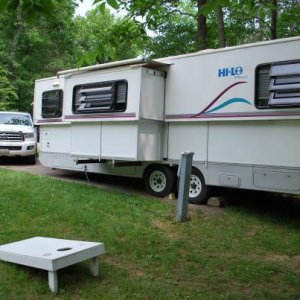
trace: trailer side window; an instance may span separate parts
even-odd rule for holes
[[[127,81],[124,80],[103,82],[80,85],[75,86],[73,90],[73,112],[77,114],[88,113],[122,111],[126,110],[127,98]]]
[[[277,64],[271,64],[258,66],[256,70],[256,96],[255,103],[257,108],[284,108],[300,106],[300,63],[294,62],[295,63]]]
[[[62,90],[49,90],[51,91],[47,91],[43,92],[42,97],[42,117],[44,118],[48,118],[61,117],[62,115],[63,92]]]

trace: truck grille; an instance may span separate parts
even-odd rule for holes
[[[8,150],[22,150],[22,147],[20,146],[0,146],[0,151],[1,149]]]
[[[0,131],[0,141],[14,141],[18,142],[20,141],[24,141],[24,137],[22,132],[10,132]]]

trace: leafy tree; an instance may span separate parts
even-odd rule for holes
[[[205,49],[207,46],[207,36],[206,17],[202,10],[202,6],[205,6],[206,0],[196,0],[191,1],[192,5],[197,9],[190,12],[188,12],[182,9],[185,5],[190,3],[188,1],[172,0],[136,0],[132,1],[122,0],[117,0],[121,8],[125,9],[129,12],[129,16],[133,18],[142,17],[147,25],[151,30],[157,30],[160,25],[164,23],[164,19],[165,21],[170,15],[175,14],[183,15],[193,17],[197,22],[198,45],[200,49]]]
[[[100,63],[131,58],[142,54],[142,50],[144,43],[147,43],[147,36],[141,24],[128,18],[116,18],[106,9],[103,11],[100,7],[96,7],[87,14],[86,18],[78,17],[75,20],[75,24],[77,28],[76,43],[79,65]]]
[[[0,13],[7,12],[13,12],[17,10],[22,14],[27,21],[31,21],[35,19],[40,18],[41,15],[48,18],[55,18],[55,14],[56,8],[58,3],[63,3],[63,0],[31,0],[0,0]]]
[[[300,2],[296,0],[281,0],[283,1],[278,1],[277,5],[278,9],[277,24],[277,37],[281,38],[285,37],[296,36],[300,35]]]
[[[125,8],[129,11],[129,15],[134,18],[142,16],[145,23],[152,29],[161,31],[162,26],[166,25],[165,20],[170,21],[169,14],[175,14],[178,16],[177,21],[182,17],[189,16],[197,23],[197,39],[199,50],[216,44],[216,34],[217,32],[219,46],[231,45],[262,40],[271,39],[284,36],[291,36],[299,34],[299,20],[300,2],[296,0],[242,0],[238,1],[230,0],[192,0],[188,1],[184,0],[118,0],[120,7]],[[191,5],[194,9],[188,12],[185,9],[186,5]],[[167,27],[171,28],[171,23]]]
[[[146,51],[149,56],[154,57],[164,57],[168,56],[177,55],[194,52],[199,49],[199,43],[197,33],[197,27],[196,23],[192,17],[186,16],[180,16],[176,14],[171,14],[166,21],[157,28],[154,35],[146,46]]]
[[[74,64],[72,27],[74,8],[73,2],[69,0],[64,2],[57,1],[54,12],[56,18],[46,19],[43,14],[39,18],[31,19],[26,19],[23,14],[23,2],[13,11],[0,15],[0,64],[6,72],[2,74],[2,78],[6,77],[12,90],[19,96],[16,97],[10,93],[10,104],[6,108],[25,111],[31,111],[33,99],[34,82],[37,78],[46,77],[54,74],[57,70],[66,68]],[[0,88],[0,92],[3,96],[7,92],[2,84]]]
[[[18,96],[14,88],[11,84],[9,79],[8,72],[4,67],[0,67],[0,110],[9,110],[12,105],[12,103],[18,99]]]
[[[300,35],[300,2],[293,0],[243,0],[239,1],[227,0],[207,0],[201,9],[206,18],[207,33],[208,37],[207,42],[207,47],[214,48],[254,42],[264,40],[273,39],[277,37],[284,37]],[[181,1],[182,5],[177,2],[173,8],[174,12],[173,17],[166,18],[162,25],[159,25],[156,35],[153,39],[152,45],[157,45],[153,52],[157,51],[159,47],[170,50],[168,55],[178,54],[178,52],[184,53],[197,50],[192,48],[188,48],[184,46],[192,43],[186,43],[187,36],[194,42],[198,43],[194,28],[197,26],[197,7],[193,1]],[[179,24],[185,23],[188,15],[191,26],[185,27],[181,32]],[[177,36],[183,38],[184,44],[175,43]],[[175,30],[178,30],[178,35],[176,36]],[[177,51],[174,47],[178,44]],[[198,48],[201,48],[201,44]]]
[[[113,17],[107,9],[101,15],[100,7],[90,12],[86,18],[74,17],[75,4],[73,0],[59,1],[51,1],[50,6],[41,6],[45,1],[32,0],[14,1],[7,1],[6,13],[0,14],[0,63],[1,67],[0,74],[0,109],[11,109],[31,112],[32,108],[34,85],[34,81],[39,78],[52,76],[59,70],[70,68],[84,64],[92,64],[135,57],[142,53],[141,49],[147,41],[145,31],[139,23],[127,18],[122,19]],[[40,15],[36,14],[34,18],[29,17],[30,10],[43,11]]]

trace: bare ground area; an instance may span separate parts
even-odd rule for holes
[[[89,184],[103,189],[121,192],[128,194],[133,194],[143,196],[149,196],[146,191],[144,185],[143,180],[141,179],[127,177],[113,176],[97,174],[88,174],[88,179],[85,174],[86,173],[66,170],[46,168],[39,163],[35,165],[29,165],[20,158],[0,158],[0,166],[10,169],[24,172],[36,175],[51,177],[62,180],[79,182]],[[216,207],[211,207],[204,205],[199,205],[189,204],[189,208],[199,210],[206,214],[210,214],[221,213],[224,209]],[[175,205],[177,200],[162,199],[162,200]]]
[[[149,196],[146,191],[142,179],[96,174],[89,174],[87,179],[85,173],[65,170],[53,169],[45,167],[38,163],[35,165],[28,165],[25,161],[20,158],[6,158],[0,157],[0,166],[10,169],[25,172],[36,175],[51,177],[62,180],[79,182],[89,184],[103,189],[143,196]],[[226,202],[226,206],[237,207],[241,207],[251,211],[255,211],[261,213],[265,213],[278,214],[278,216],[286,215],[291,216],[291,214],[298,218],[300,211],[300,198],[295,196],[275,194],[271,193],[230,189],[215,189],[211,192],[213,196],[218,195],[225,197]],[[189,207],[195,211],[199,210],[206,215],[217,214],[223,212],[223,208],[189,204]],[[163,201],[176,205],[176,200],[163,199]]]

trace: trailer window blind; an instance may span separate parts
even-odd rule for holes
[[[109,112],[116,111],[123,111],[126,109],[127,97],[127,83],[124,79],[119,81],[114,81],[95,83],[80,85],[75,86],[73,92],[73,112],[78,114],[85,113]]]
[[[259,108],[264,108],[268,107],[269,95],[270,94],[269,89],[270,79],[269,75],[270,69],[270,65],[265,65],[258,67],[256,71],[256,106]]]
[[[270,92],[269,104],[274,106],[281,105],[300,104],[300,63],[291,64],[275,66],[271,66],[270,75],[271,80],[270,83]]]
[[[49,90],[51,91],[47,91],[43,92],[42,97],[42,117],[44,118],[48,118],[61,117],[62,115],[63,92],[62,90]]]
[[[256,106],[259,108],[284,108],[291,107],[300,106],[300,63],[289,63],[285,64],[279,64],[259,66],[256,71]]]

